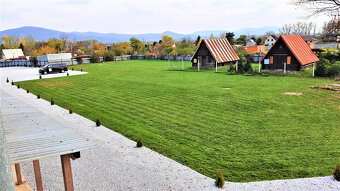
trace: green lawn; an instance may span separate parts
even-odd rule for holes
[[[128,61],[74,66],[74,69],[88,71],[88,75],[20,82],[21,86],[49,101],[52,96],[57,105],[68,109],[71,105],[75,112],[94,121],[98,115],[103,125],[133,140],[142,138],[144,145],[193,169],[214,179],[217,168],[220,168],[228,181],[252,181],[321,176],[330,176],[340,157],[340,102],[339,93],[310,89],[310,86],[333,83],[331,79],[321,79],[305,78],[301,76],[261,76],[227,75],[223,72],[216,73],[212,70],[198,72],[190,67],[190,63],[185,63],[185,71],[174,70],[168,71],[168,61],[147,61]],[[303,96],[294,96],[284,95],[283,92],[302,92]],[[172,68],[181,68],[180,62],[173,62]]]

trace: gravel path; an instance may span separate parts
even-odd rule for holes
[[[75,189],[84,191],[89,190],[93,191],[110,190],[200,190],[218,190],[214,185],[214,180],[155,152],[147,148],[135,148],[136,143],[115,132],[103,127],[96,127],[94,122],[76,114],[68,114],[68,111],[55,105],[51,106],[49,102],[41,99],[39,101],[33,94],[28,94],[23,90],[4,83],[5,79],[9,73],[5,74],[3,68],[0,69],[1,79],[1,90],[21,100],[35,108],[37,110],[49,116],[54,120],[78,134],[87,138],[92,142],[98,145],[97,148],[81,152],[81,158],[71,162],[72,166]],[[340,191],[340,184],[330,177],[323,177],[286,180],[267,181],[246,183],[236,183],[226,182],[224,190],[302,190],[315,191],[319,190]],[[42,177],[44,190],[64,190],[63,184],[60,159],[59,157],[53,157],[40,160]],[[35,185],[32,163],[22,163],[22,172],[33,189]],[[13,75],[19,75],[18,68],[14,73]]]

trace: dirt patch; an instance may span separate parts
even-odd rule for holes
[[[232,88],[226,88],[228,87],[224,88],[226,90],[230,90]]]
[[[78,104],[79,106],[84,107],[86,106],[83,104]]]
[[[331,91],[339,92],[340,90],[340,84],[331,84],[329,85],[313,86],[310,88],[315,89],[321,89]]]
[[[300,96],[304,94],[303,93],[293,92],[286,92],[283,94],[288,95]]]
[[[37,82],[38,85],[49,88],[52,87],[58,87],[56,86],[61,87],[68,87],[73,86],[73,83],[69,82],[61,81],[63,82],[47,82],[43,81],[45,82]]]
[[[333,95],[334,98],[336,98],[340,99],[340,95]]]

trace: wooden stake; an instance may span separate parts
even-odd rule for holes
[[[63,175],[65,191],[74,191],[73,179],[72,174],[71,164],[70,159],[72,156],[71,154],[66,154],[68,155],[61,155],[61,160]]]
[[[283,70],[285,76],[286,74],[286,62],[284,62],[284,72]]]
[[[261,63],[259,61],[259,73],[261,73]]]
[[[23,183],[22,180],[21,172],[20,167],[20,165],[19,164],[15,164],[15,168],[17,181],[17,185],[19,185]]]
[[[182,56],[182,70],[184,70],[184,58]]]
[[[315,63],[313,63],[313,77],[315,77]]]
[[[236,72],[238,72],[238,61],[236,61]]]
[[[37,191],[43,191],[42,178],[41,179],[40,165],[39,160],[34,160],[33,163],[34,172],[35,176],[36,185]]]
[[[198,71],[200,71],[200,61],[198,56]]]
[[[217,61],[215,62],[216,66],[216,74],[218,72],[217,63]]]

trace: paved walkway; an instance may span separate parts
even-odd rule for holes
[[[28,94],[22,89],[18,90],[17,88],[5,83],[1,80],[1,90],[36,109],[36,110],[49,116],[54,120],[78,134],[101,146],[97,148],[83,151],[81,158],[72,162],[74,178],[75,189],[84,191],[120,190],[210,190],[218,190],[214,185],[214,180],[157,153],[147,148],[135,148],[136,143],[102,126],[97,128],[93,122],[76,114],[68,114],[68,111],[55,105],[51,106],[49,102],[41,99],[39,101],[33,94]],[[288,180],[267,181],[246,183],[234,183],[226,182],[224,190],[302,190],[315,191],[319,190],[340,191],[340,183],[335,181],[330,177],[313,178]],[[44,190],[63,190],[63,182],[61,174],[61,166],[59,157],[51,157],[40,161],[42,169],[42,175]],[[22,172],[31,186],[31,188],[35,188],[33,169],[31,163],[24,163],[22,166]],[[0,78],[4,78],[2,74]]]

